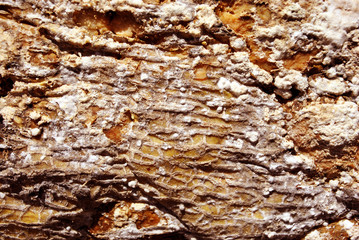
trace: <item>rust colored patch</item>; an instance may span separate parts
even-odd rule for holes
[[[112,228],[114,227],[113,215],[111,218],[107,213],[106,215],[102,216],[94,227],[89,230],[90,233],[93,234],[99,234],[104,233],[108,231]]]
[[[123,129],[123,125],[118,125],[104,131],[105,135],[110,139],[116,142],[120,142],[122,141]]]
[[[155,226],[160,222],[160,219],[157,214],[150,210],[146,210],[138,213],[138,218],[136,222],[136,227],[139,229],[148,227]]]
[[[269,72],[271,72],[273,70],[277,69],[277,67],[275,63],[267,61],[271,53],[272,55],[272,51],[269,49],[261,49],[254,41],[252,36],[251,35],[248,39],[247,37],[247,44],[251,52],[249,58],[251,62],[257,65],[261,68]]]
[[[266,3],[263,2],[259,3],[255,3],[255,1],[247,0],[242,0],[238,1],[222,1],[217,8],[216,12],[221,21],[228,26],[237,33],[244,37],[250,50],[250,61],[266,71],[271,71],[277,69],[277,66],[273,63],[268,61],[269,55],[273,52],[268,49],[261,49],[258,45],[254,40],[253,31],[253,27],[256,22],[254,17],[259,17],[262,21],[262,25],[268,25],[271,20],[272,14],[268,7]],[[256,10],[253,12],[254,8]]]
[[[320,239],[333,240],[344,240],[351,239],[347,231],[340,223],[340,220],[339,222],[335,222],[330,224],[327,226],[316,229],[320,237]],[[358,226],[358,222],[355,220],[345,220],[352,222],[357,229]],[[307,238],[303,238],[303,240],[304,240]]]
[[[267,1],[242,0],[236,1],[226,0],[222,0],[216,9],[216,13],[220,20],[246,40],[247,45],[250,51],[250,61],[265,70],[269,72],[277,70],[278,68],[275,63],[269,61],[269,56],[273,53],[271,49],[265,48],[261,48],[256,41],[261,41],[261,39],[256,39],[254,35],[253,28],[255,24],[261,26],[271,26],[279,24],[283,18],[270,11]],[[308,52],[299,52],[289,58],[283,60],[285,68],[296,70],[303,72],[307,69],[311,58],[315,56],[320,51],[316,50]],[[255,19],[260,19],[260,21],[256,21]]]
[[[358,147],[354,146],[348,146],[350,147],[325,149],[325,148],[312,151],[308,152],[315,160],[316,169],[319,174],[324,176],[328,179],[332,179],[336,178],[340,176],[340,172],[345,171],[350,171],[350,169],[356,169],[356,165],[359,159],[358,156]]]
[[[285,69],[286,68],[289,69],[297,70],[302,72],[306,70],[311,59],[313,57],[319,52],[318,50],[314,50],[312,51],[307,53],[301,52],[297,53],[289,59],[285,59],[283,60]]]
[[[331,225],[327,230],[330,236],[330,239],[335,240],[347,240],[349,237],[348,233],[338,224],[333,224],[335,225]]]
[[[297,147],[304,150],[309,150],[313,149],[317,146],[318,146],[319,137],[310,129],[307,121],[300,121],[302,122],[297,122],[294,127],[290,132],[291,137]]]
[[[107,130],[104,130],[104,132],[107,138],[108,138],[115,142],[120,142],[123,140],[122,136],[124,132],[125,127],[133,120],[135,120],[135,115],[130,112],[131,111],[126,111],[121,117],[120,123],[117,125]]]
[[[126,227],[131,223],[135,223],[138,230],[139,229],[146,228],[158,225],[161,219],[149,205],[138,203],[124,202],[116,204],[109,212],[103,214],[99,219],[95,226],[92,227],[89,231],[93,234],[102,234],[112,230],[111,229]],[[142,209],[137,209],[135,205],[141,205]]]
[[[30,62],[35,65],[42,66],[44,66],[52,68],[56,67],[59,61],[59,59],[56,53],[54,52],[41,53],[29,51],[30,57],[31,57],[31,61]]]

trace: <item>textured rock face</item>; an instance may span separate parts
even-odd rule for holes
[[[359,3],[354,0],[339,1],[241,0],[234,1],[168,0],[61,1],[1,0],[0,6],[0,233],[6,239],[300,239],[359,239],[358,211],[359,195],[358,155],[359,33]]]

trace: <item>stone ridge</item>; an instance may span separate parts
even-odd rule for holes
[[[2,0],[0,6],[0,153],[0,232],[3,239],[272,239],[359,239],[358,213],[359,193],[358,157],[359,31],[359,3],[354,0],[261,0],[176,0],[115,0],[111,1],[83,0]]]

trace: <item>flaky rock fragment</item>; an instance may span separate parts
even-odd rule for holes
[[[100,239],[117,239],[121,236],[126,236],[131,239],[138,239],[139,237],[155,235],[161,234],[164,235],[168,233],[184,230],[184,228],[180,221],[173,216],[167,213],[164,213],[154,206],[143,203],[134,203],[122,201],[115,205],[113,209],[109,213],[105,213],[99,220],[93,228],[88,231]]]
[[[357,222],[359,198],[358,150],[359,36],[359,4],[354,0],[291,1],[267,0],[206,1],[198,0],[135,0],[95,1],[68,0],[64,1],[1,0],[0,7],[0,233],[4,239],[300,239],[359,239]]]
[[[341,220],[341,221],[333,223],[315,230],[314,230],[307,235],[304,239],[305,240],[328,240],[355,239],[357,238],[359,233],[358,234],[359,229],[357,221],[349,220]]]

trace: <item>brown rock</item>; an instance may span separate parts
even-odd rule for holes
[[[4,239],[300,239],[357,239],[358,194],[358,126],[359,112],[357,102],[359,91],[358,44],[359,4],[353,0],[304,1],[254,0],[222,1],[183,0],[179,1],[144,0],[86,1],[40,1],[26,0],[0,2],[0,232]]]

